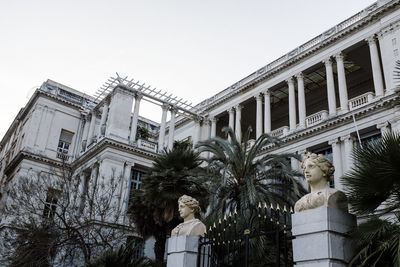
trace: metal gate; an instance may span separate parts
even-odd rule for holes
[[[286,206],[280,207],[279,204],[265,203],[259,203],[258,207],[247,210],[246,214],[238,215],[237,211],[226,215],[221,219],[208,226],[206,236],[200,239],[198,259],[197,267],[214,267],[237,266],[251,267],[274,266],[293,266],[291,243],[291,219],[292,207],[288,210]]]

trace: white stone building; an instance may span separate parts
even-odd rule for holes
[[[254,129],[253,140],[265,132],[282,139],[281,147],[268,147],[264,151],[303,153],[307,151],[323,153],[332,159],[336,170],[334,186],[341,190],[341,184],[338,178],[353,165],[350,155],[354,143],[376,137],[389,130],[400,131],[400,110],[391,104],[399,97],[394,93],[395,85],[393,73],[396,60],[400,60],[400,0],[380,0],[351,17],[244,78],[224,90],[193,107],[180,99],[120,77],[110,80],[96,97],[90,97],[65,86],[49,80],[38,89],[24,108],[19,113],[0,143],[0,209],[7,199],[7,187],[16,176],[48,169],[55,166],[60,167],[64,159],[73,168],[74,174],[82,179],[94,179],[99,175],[110,175],[112,170],[122,176],[121,193],[124,205],[128,205],[130,188],[140,186],[140,175],[151,166],[153,158],[165,147],[171,148],[174,140],[192,139],[193,143],[215,136],[222,136],[221,129],[228,125],[234,129],[238,137],[250,126]],[[157,104],[163,109],[159,124],[138,116],[142,98]],[[154,137],[148,140],[136,138],[138,124],[148,128]],[[292,161],[293,168],[299,168],[299,162]],[[171,119],[166,121],[168,111]]]

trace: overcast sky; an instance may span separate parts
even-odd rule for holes
[[[91,1],[77,0],[59,1],[55,0],[41,1],[0,0],[0,89],[2,94],[0,98],[0,139],[4,135],[20,108],[24,106],[36,87],[46,80],[51,79],[91,95],[115,72],[146,83],[188,100],[196,104],[229,86],[249,74],[372,4],[373,0],[305,0],[301,1],[289,0],[274,1],[248,0],[127,0]],[[159,122],[157,109],[141,109],[140,115],[148,116]]]

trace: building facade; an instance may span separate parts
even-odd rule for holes
[[[356,14],[213,96],[193,107],[181,99],[121,77],[110,79],[94,98],[50,80],[46,82],[37,90],[28,103],[19,113],[0,143],[0,210],[7,203],[7,190],[17,177],[61,167],[66,163],[72,168],[74,175],[83,181],[90,180],[95,181],[99,175],[107,177],[114,175],[121,177],[120,186],[119,205],[128,206],[131,188],[139,188],[141,175],[151,166],[154,159],[165,148],[171,148],[174,140],[191,140],[194,145],[199,141],[218,136],[224,137],[220,129],[226,126],[233,128],[238,138],[249,127],[253,128],[252,138],[256,140],[263,132],[282,139],[281,147],[265,147],[264,152],[303,154],[307,151],[322,153],[332,160],[336,170],[334,187],[342,189],[339,177],[352,167],[351,151],[355,144],[379,137],[386,131],[400,131],[400,109],[393,104],[399,98],[395,92],[396,84],[393,74],[395,64],[400,58],[400,6],[398,0],[380,0]],[[162,113],[159,124],[139,116],[141,100],[147,100],[161,107]],[[145,138],[140,137],[138,126],[150,134]],[[292,160],[292,168],[299,169],[299,162]],[[129,223],[126,218],[121,218],[122,222]]]

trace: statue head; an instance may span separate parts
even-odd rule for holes
[[[301,165],[306,179],[309,184],[312,185],[319,182],[324,178],[325,182],[333,180],[334,167],[330,161],[324,156],[320,154],[317,154],[309,152],[305,155]]]
[[[193,218],[195,213],[196,213],[200,212],[200,208],[199,203],[195,198],[185,195],[182,195],[178,200],[178,208],[180,215],[184,220],[188,218]]]

